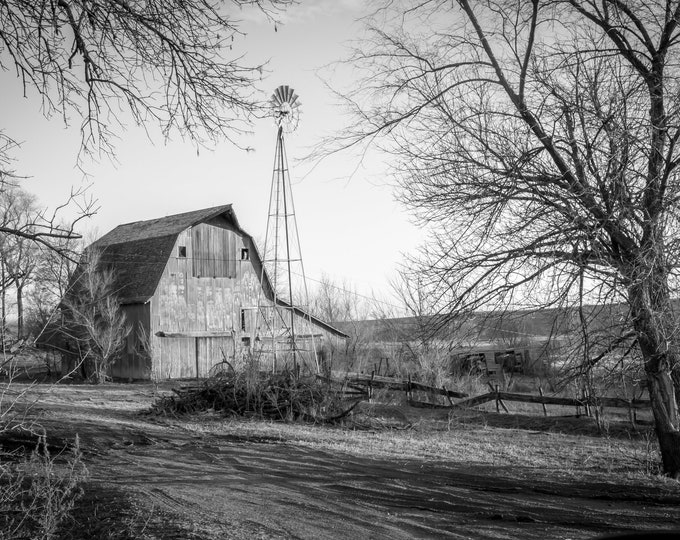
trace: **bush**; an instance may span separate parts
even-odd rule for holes
[[[70,515],[75,503],[82,494],[81,482],[87,477],[87,470],[83,462],[77,437],[69,457],[64,464],[56,464],[60,456],[52,457],[44,435],[42,435],[31,455],[18,461],[0,463],[0,540],[27,538],[45,540],[56,538],[59,527]]]

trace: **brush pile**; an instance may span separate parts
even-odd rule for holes
[[[174,390],[175,394],[162,397],[153,405],[153,412],[157,414],[189,414],[210,411],[220,412],[226,415],[255,417],[280,421],[302,420],[316,422],[329,422],[337,420],[349,414],[356,404],[343,402],[339,394],[332,390],[329,385],[313,376],[299,376],[291,372],[275,373],[236,373],[232,372],[215,374],[197,386]]]

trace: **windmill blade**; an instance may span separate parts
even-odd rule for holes
[[[284,102],[285,100],[283,90],[283,86],[279,86],[275,91],[275,95],[277,99],[277,103],[280,104]]]
[[[275,89],[271,97],[270,101],[272,108],[272,113],[276,121],[277,125],[282,126],[286,132],[291,132],[297,127],[300,112],[299,110],[301,103],[299,100],[299,96],[295,93],[294,89],[287,85],[281,85]]]

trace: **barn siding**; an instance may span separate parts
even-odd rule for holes
[[[151,302],[151,331],[153,336],[155,365],[154,376],[161,378],[179,378],[196,377],[197,367],[199,376],[206,376],[211,367],[222,360],[222,352],[228,359],[237,353],[241,343],[241,308],[256,305],[259,291],[259,279],[250,260],[240,261],[241,248],[249,247],[249,242],[234,230],[217,220],[216,224],[202,223],[180,233]],[[157,332],[191,334],[208,332],[221,335],[192,337],[156,337]],[[178,257],[179,246],[186,246],[186,258]]]

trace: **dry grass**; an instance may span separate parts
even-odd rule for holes
[[[296,463],[300,485],[307,489],[306,456],[322,454],[311,464],[323,485],[329,469],[338,475],[334,478],[350,491],[369,472],[402,470],[404,478],[416,478],[425,469],[435,480],[440,473],[464,480],[493,502],[496,498],[498,482],[524,493],[552,494],[559,501],[585,497],[592,501],[613,500],[615,505],[626,501],[630,494],[671,507],[680,497],[680,483],[655,475],[658,458],[656,441],[648,431],[626,433],[626,423],[612,423],[608,433],[600,434],[592,419],[512,415],[465,409],[452,414],[445,410],[417,409],[405,406],[403,392],[383,396],[393,403],[362,403],[343,424],[326,425],[232,417],[213,411],[175,417],[148,414],[152,402],[170,391],[170,385],[137,384],[133,385],[107,384],[95,388],[88,385],[62,385],[50,388],[39,404],[52,426],[66,425],[69,431],[78,428],[96,479],[84,486],[86,494],[73,509],[73,520],[67,538],[202,538],[223,536],[189,532],[187,522],[174,509],[161,512],[146,507],[149,493],[193,488],[193,483],[175,479],[175,461],[188,477],[221,474],[225,491],[211,492],[215,485],[206,483],[206,502],[216,493],[226,493],[247,469],[260,480],[261,456],[280,462],[272,479],[275,484]],[[134,462],[150,467],[140,485],[156,477],[154,488],[141,497],[137,491],[101,479],[118,478],[111,471],[124,471]],[[46,384],[27,389],[32,398],[48,390]],[[183,504],[193,500],[195,493],[187,490]],[[249,528],[237,539],[254,537]],[[177,520],[175,532],[168,532],[172,519]],[[238,462],[236,477],[227,471]],[[250,489],[248,481],[241,478],[243,491]],[[349,471],[357,471],[358,477],[345,478]],[[552,533],[563,525],[550,525]],[[504,528],[502,538],[512,537]],[[13,390],[20,394],[23,388],[19,385]],[[427,505],[431,495],[419,502]],[[544,537],[567,537],[548,534]]]
[[[0,515],[0,539],[30,538],[44,540],[49,540],[59,537],[59,528],[69,518],[76,503],[83,493],[81,485],[87,477],[87,470],[82,459],[77,437],[69,456],[51,455],[45,436],[43,434],[30,456],[24,457],[13,455],[0,456]]]
[[[451,465],[504,467],[531,474],[583,481],[603,480],[625,484],[654,486],[665,489],[680,490],[680,484],[657,475],[659,458],[655,439],[648,432],[612,437],[606,435],[566,433],[544,429],[525,429],[519,420],[517,427],[494,427],[487,421],[504,415],[506,423],[512,423],[513,416],[473,411],[452,415],[438,411],[426,411],[394,406],[364,405],[345,426],[330,427],[237,419],[226,420],[216,416],[205,416],[179,421],[184,428],[198,433],[233,436],[255,440],[294,444],[321,450],[344,453],[355,456],[394,460],[444,461]],[[563,431],[571,430],[569,425]]]

